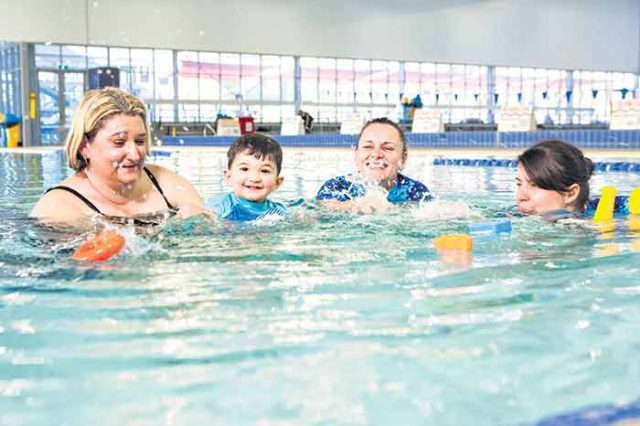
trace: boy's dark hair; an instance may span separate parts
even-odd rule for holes
[[[263,159],[267,158],[273,160],[276,165],[276,171],[279,176],[281,170],[283,154],[280,145],[273,139],[265,135],[256,133],[241,136],[230,146],[227,153],[228,163],[228,168],[230,169],[234,160],[238,154],[248,150],[248,155],[252,155],[258,159]]]
[[[388,125],[392,127],[397,131],[402,143],[403,152],[407,152],[407,142],[405,134],[403,130],[397,123],[386,117],[380,117],[378,118],[374,118],[366,122],[363,126],[358,136],[356,143],[356,148],[357,148],[361,137],[366,128],[373,124],[381,124]]]
[[[594,169],[592,161],[584,155],[580,149],[573,145],[558,139],[548,139],[537,143],[529,148],[518,157],[518,163],[522,165],[531,182],[542,189],[563,192],[567,191],[571,185],[576,183],[581,187],[576,201],[576,210],[584,210],[589,198],[589,181]]]

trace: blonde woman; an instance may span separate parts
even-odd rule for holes
[[[86,227],[96,215],[108,221],[128,223],[133,222],[138,225],[162,223],[166,218],[176,214],[183,217],[202,212],[203,199],[191,183],[167,169],[154,165],[145,165],[145,159],[149,153],[151,137],[144,104],[137,98],[120,89],[107,88],[87,92],[82,99],[74,116],[70,132],[65,144],[65,152],[70,166],[76,173],[54,187],[49,189],[33,208],[31,215],[46,223]]]

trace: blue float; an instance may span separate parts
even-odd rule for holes
[[[510,233],[512,229],[511,220],[500,220],[498,221],[478,222],[472,223],[468,225],[468,233],[472,235],[489,235],[503,233]]]

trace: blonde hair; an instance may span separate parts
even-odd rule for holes
[[[65,143],[65,151],[70,167],[77,171],[83,170],[88,164],[79,152],[82,144],[85,140],[90,144],[107,119],[117,114],[122,114],[140,117],[144,124],[146,134],[145,147],[146,152],[149,153],[151,144],[151,133],[146,118],[146,108],[141,100],[123,90],[116,88],[108,87],[103,89],[87,91],[79,104],[72,121],[70,130]]]

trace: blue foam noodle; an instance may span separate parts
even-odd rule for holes
[[[503,233],[510,233],[512,229],[511,222],[510,220],[499,220],[501,221],[478,222],[472,223],[468,225],[468,233],[472,235],[489,235]]]

